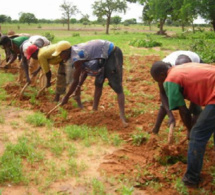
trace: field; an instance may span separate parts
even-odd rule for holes
[[[104,35],[104,29],[96,26],[86,27],[75,26],[70,32],[60,28],[48,26],[39,29],[35,26],[24,26],[17,31],[16,26],[1,26],[6,31],[13,28],[18,33],[22,32],[36,34],[42,34],[50,30],[55,36],[54,42],[61,40],[67,40],[74,44],[97,38],[110,40],[122,49],[124,56],[124,68],[123,83],[126,100],[125,105],[125,111],[129,126],[124,128],[120,120],[116,96],[106,81],[103,91],[98,111],[92,111],[92,107],[94,87],[94,77],[88,77],[83,86],[81,95],[84,109],[79,109],[72,97],[68,103],[54,112],[48,120],[44,115],[57,104],[53,102],[55,87],[54,83],[41,97],[36,98],[39,88],[31,86],[26,91],[21,101],[18,96],[24,84],[19,85],[16,81],[18,75],[17,62],[13,64],[14,69],[5,71],[1,69],[0,114],[0,194],[5,195],[30,194],[34,195],[47,194],[93,194],[97,195],[112,194],[128,195],[161,194],[169,195],[186,194],[215,194],[215,154],[213,140],[209,141],[205,154],[202,175],[203,180],[199,190],[188,189],[182,184],[181,179],[186,169],[188,143],[180,144],[186,136],[186,128],[184,127],[177,111],[173,112],[177,120],[174,135],[174,145],[167,145],[168,127],[168,117],[164,122],[158,135],[151,134],[160,104],[157,84],[152,79],[149,72],[152,63],[161,59],[172,51],[179,49],[189,49],[190,41],[171,38],[179,29],[168,29],[169,37],[155,35],[156,27],[149,31],[148,27],[141,26],[127,27],[121,27],[121,30],[115,31],[108,35]],[[129,41],[135,38],[140,39],[152,39],[163,43],[161,47],[145,48],[140,48],[129,46]],[[3,58],[4,52],[0,50]],[[54,72],[57,67],[52,67]]]

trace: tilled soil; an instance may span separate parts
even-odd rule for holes
[[[184,144],[179,143],[186,137],[186,130],[181,121],[177,111],[174,114],[176,118],[176,122],[175,133],[176,137],[173,145],[167,145],[168,127],[167,125],[168,119],[165,120],[158,135],[151,134],[152,129],[154,124],[160,103],[159,94],[157,85],[152,79],[149,72],[151,64],[155,61],[160,60],[159,56],[135,56],[131,57],[125,57],[123,85],[126,99],[125,110],[129,126],[124,128],[120,120],[116,96],[112,89],[105,83],[98,111],[92,111],[93,96],[94,88],[94,77],[88,77],[82,88],[82,101],[85,108],[82,110],[76,107],[73,100],[63,107],[68,113],[67,119],[62,119],[59,115],[59,110],[52,113],[51,117],[55,122],[56,128],[70,124],[80,125],[85,124],[89,126],[105,126],[111,132],[118,133],[125,142],[123,148],[117,150],[112,153],[105,156],[104,161],[100,165],[98,169],[101,173],[105,171],[107,175],[113,175],[116,177],[124,176],[131,179],[136,183],[134,187],[140,191],[140,194],[181,194],[176,190],[175,183],[176,178],[182,178],[186,168],[186,158],[188,145],[186,140]],[[25,94],[23,98],[19,100],[18,96],[24,84],[20,86],[16,83],[9,83],[3,87],[11,96],[7,100],[8,104],[41,112],[46,113],[52,109],[57,104],[53,101],[54,95],[47,92],[37,99],[37,103],[33,105],[30,101],[30,97]],[[215,190],[214,182],[211,174],[211,170],[214,166],[215,162],[215,152],[212,147],[207,147],[205,156],[204,165],[202,172],[202,182],[200,187],[212,194]],[[143,139],[139,146],[135,145],[131,136],[138,132],[146,132],[150,136],[149,140]],[[149,184],[159,183],[161,187],[157,190]],[[193,194],[197,194],[201,191],[194,191]]]

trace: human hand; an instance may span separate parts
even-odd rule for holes
[[[175,122],[176,124],[175,118],[171,116],[170,118],[169,116],[168,125],[169,126],[173,125],[174,128],[175,126]]]
[[[65,95],[62,100],[61,105],[63,105],[67,103],[68,103],[69,97]]]

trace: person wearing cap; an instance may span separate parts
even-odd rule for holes
[[[186,63],[192,62],[201,63],[202,63],[202,61],[199,56],[199,55],[194,52],[190,51],[186,51],[180,50],[171,53],[162,60],[163,63],[168,64],[172,67]],[[162,104],[160,107],[157,117],[155,125],[153,128],[152,132],[156,134],[158,133],[163,120],[167,114],[169,118],[169,125],[173,124],[175,127],[175,119],[171,110],[169,110],[168,101],[163,85],[163,83],[159,83],[158,81],[159,92],[160,90],[160,96]],[[201,107],[191,102],[190,105],[190,109],[195,116],[195,119],[192,120],[196,120],[199,115],[201,111]]]
[[[13,62],[17,59],[18,55],[20,55],[20,47],[24,41],[25,41],[30,38],[27,36],[21,36],[13,38],[9,38],[8,36],[4,35],[2,35],[0,41],[0,45],[2,45],[4,50],[5,50],[6,56],[6,62],[7,62],[4,68],[9,68]]]
[[[93,110],[97,110],[99,102],[102,92],[103,85],[105,78],[107,78],[111,87],[117,94],[117,98],[120,111],[120,117],[122,121],[124,126],[128,125],[125,118],[124,107],[124,102],[125,100],[122,83],[122,75],[123,55],[121,49],[115,46],[112,42],[105,40],[93,40],[88,42],[75,45],[68,48],[63,47],[59,44],[57,45],[55,53],[51,54],[54,56],[59,56],[65,61],[69,62],[69,65],[75,68],[73,76],[73,81],[67,93],[64,97],[61,103],[62,105],[67,103],[70,96],[75,90],[77,90],[83,82],[89,72],[90,66],[86,68],[84,63],[88,61],[96,60],[96,59],[101,61],[96,72],[94,69],[94,73],[97,72],[95,75],[96,76],[95,81],[95,90],[94,95]]]
[[[40,66],[34,73],[35,75],[39,71],[41,66],[42,71],[46,74],[47,82],[46,86],[47,88],[51,86],[51,80],[52,74],[50,66],[50,64],[54,65],[58,65],[59,64],[57,76],[56,92],[55,96],[54,101],[59,101],[60,97],[60,95],[64,94],[66,91],[67,82],[66,79],[66,70],[65,63],[62,58],[58,55],[59,56],[55,56],[51,55],[54,54],[57,48],[57,45],[61,45],[62,48],[67,49],[71,47],[71,44],[67,41],[61,41],[56,44],[49,45],[41,48],[39,48],[35,45],[31,45],[27,48],[26,52],[28,61],[31,57],[32,58],[39,61],[38,62]],[[74,98],[77,102],[79,107],[82,107],[81,103],[78,98]]]
[[[29,70],[32,74],[38,67],[38,61],[33,59],[33,58],[30,59],[29,66],[28,64],[27,55],[26,51],[29,46],[34,44],[35,45],[39,48],[41,48],[45,46],[50,45],[50,42],[46,37],[38,35],[33,35],[35,36],[31,36],[28,40],[24,41],[22,45],[20,46],[22,62],[23,69],[24,69],[27,82],[30,83],[31,81],[29,75]],[[36,79],[35,77],[33,82],[33,84]]]

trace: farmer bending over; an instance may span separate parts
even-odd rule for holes
[[[79,88],[79,83],[82,83],[86,77],[87,73],[93,74],[93,71],[96,77],[95,82],[95,90],[94,95],[93,110],[97,110],[99,102],[102,92],[103,85],[105,78],[107,78],[111,87],[117,94],[117,98],[120,111],[120,117],[124,125],[125,126],[129,125],[126,122],[124,111],[124,95],[122,83],[122,76],[123,54],[119,47],[115,47],[113,43],[106,40],[93,40],[88,42],[75,45],[70,47],[66,49],[59,46],[58,45],[56,51],[52,56],[59,56],[65,61],[69,60],[70,66],[74,67],[75,69],[73,77],[73,81],[70,87],[68,93],[64,97],[62,101],[62,105],[67,103],[70,95],[75,91],[78,86]],[[87,68],[84,63],[87,61],[96,60],[94,59],[99,59],[100,63],[96,70],[92,70],[89,65]]]
[[[151,69],[151,74],[155,81],[159,82],[164,84],[165,91],[168,98],[169,108],[171,110],[179,109],[180,115],[189,132],[188,136],[189,140],[188,157],[188,161],[187,170],[183,178],[183,181],[185,185],[193,187],[198,187],[200,180],[200,173],[202,169],[203,162],[203,158],[205,151],[206,145],[212,134],[215,133],[215,93],[214,89],[215,83],[215,66],[207,64],[191,63],[184,64],[179,66],[172,67],[164,62],[159,61],[154,63]],[[205,109],[202,111],[194,125],[192,123],[192,116],[190,111],[186,106],[184,98],[196,104],[201,106],[205,106]],[[215,139],[214,142],[215,145]]]
[[[18,55],[20,55],[20,47],[24,41],[25,41],[30,38],[27,36],[21,36],[13,38],[10,39],[8,36],[4,35],[2,37],[1,35],[0,45],[2,45],[4,50],[5,50],[6,58],[6,62],[7,62],[5,66],[3,67],[6,69],[10,68],[12,63],[17,59]],[[20,64],[20,74],[21,76],[21,72],[22,66],[21,68],[22,61]],[[21,81],[21,78],[20,75],[18,81],[22,82]]]
[[[169,125],[172,124],[175,126],[175,119],[171,110],[169,110],[168,101],[163,85],[163,83],[158,82],[159,89],[160,93],[160,96],[162,104],[160,107],[156,121],[155,125],[152,131],[152,132],[156,134],[158,133],[163,120],[165,118],[166,114],[169,116]],[[167,64],[172,67],[178,65],[180,65],[186,63],[193,62],[202,63],[202,61],[199,56],[195,53],[190,51],[175,51],[170,54],[162,60],[163,63],[161,64]],[[201,107],[198,106],[191,102],[190,104],[190,108],[189,108],[194,116],[195,114],[195,118],[194,121],[197,118],[201,111]]]
[[[56,92],[55,96],[54,101],[59,101],[60,95],[64,94],[66,91],[66,70],[65,63],[61,57],[62,56],[53,56],[52,53],[53,55],[58,47],[59,47],[63,49],[67,49],[71,48],[71,46],[69,42],[65,41],[61,41],[56,44],[50,45],[40,48],[39,48],[35,45],[31,45],[27,48],[26,52],[28,61],[31,58],[38,60],[39,64],[46,75],[47,81],[46,88],[50,87],[51,85],[51,79],[52,75],[50,67],[50,64],[54,65],[58,65],[59,63],[57,78]],[[75,98],[80,108],[81,107],[82,107],[80,100],[79,101],[78,97]],[[35,75],[40,70],[40,66],[34,73]]]
[[[35,60],[32,58],[31,58],[28,66],[27,54],[26,51],[29,46],[34,44],[35,45],[39,48],[41,48],[45,46],[50,45],[50,42],[46,37],[38,35],[33,35],[35,36],[31,36],[28,40],[24,41],[22,45],[20,46],[20,50],[22,61],[22,66],[25,72],[26,79],[29,84],[31,81],[29,75],[29,68],[31,73],[33,73],[36,69],[37,71],[38,65],[37,60]]]

